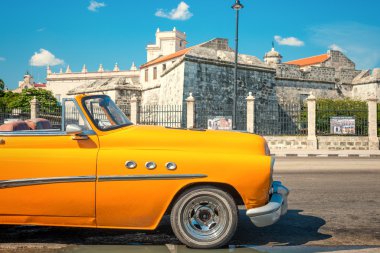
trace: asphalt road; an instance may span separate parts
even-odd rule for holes
[[[345,158],[278,158],[275,169],[275,180],[281,180],[291,191],[289,202],[289,211],[278,223],[266,228],[255,228],[241,210],[238,230],[229,247],[219,252],[320,252],[380,252],[380,159],[360,158],[351,159]],[[179,243],[172,232],[167,218],[165,218],[157,230],[151,232],[98,229],[65,228],[22,226],[0,226],[0,252],[44,252],[54,252],[58,251],[71,252],[188,252],[192,251],[182,246],[175,246]]]

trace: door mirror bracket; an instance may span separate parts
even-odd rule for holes
[[[87,140],[88,138],[88,136],[83,134],[82,135],[83,131],[81,127],[75,124],[68,124],[66,127],[66,133],[70,135],[71,135],[73,140]]]

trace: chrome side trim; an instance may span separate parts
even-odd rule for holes
[[[22,131],[2,131],[0,132],[0,136],[71,136],[65,132],[66,131],[56,130],[24,130]],[[82,134],[87,135],[95,135],[96,133],[92,130],[86,130],[82,132]]]
[[[97,181],[95,176],[76,176],[74,177],[63,177],[41,178],[28,178],[24,179],[8,180],[0,180],[0,189],[8,188],[25,186],[38,185],[49,184],[60,183],[81,182],[93,182]]]
[[[204,174],[182,174],[174,175],[158,174],[156,175],[136,175],[116,176],[99,176],[98,179],[99,182],[112,181],[129,181],[148,180],[170,180],[187,179],[200,178],[204,178],[208,176]]]

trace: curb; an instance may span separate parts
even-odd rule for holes
[[[319,157],[323,158],[330,157],[351,158],[380,158],[380,155],[376,154],[296,154],[292,153],[288,154],[284,153],[285,154],[273,154],[274,157],[299,157],[303,158],[308,157]]]

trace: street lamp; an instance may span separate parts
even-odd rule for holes
[[[236,12],[236,25],[235,44],[235,55],[234,74],[234,81],[233,98],[233,102],[232,121],[232,129],[235,130],[237,129],[236,125],[237,113],[237,73],[238,53],[238,36],[239,16],[239,10],[245,7],[239,2],[241,1],[237,0],[236,1],[232,7]]]

